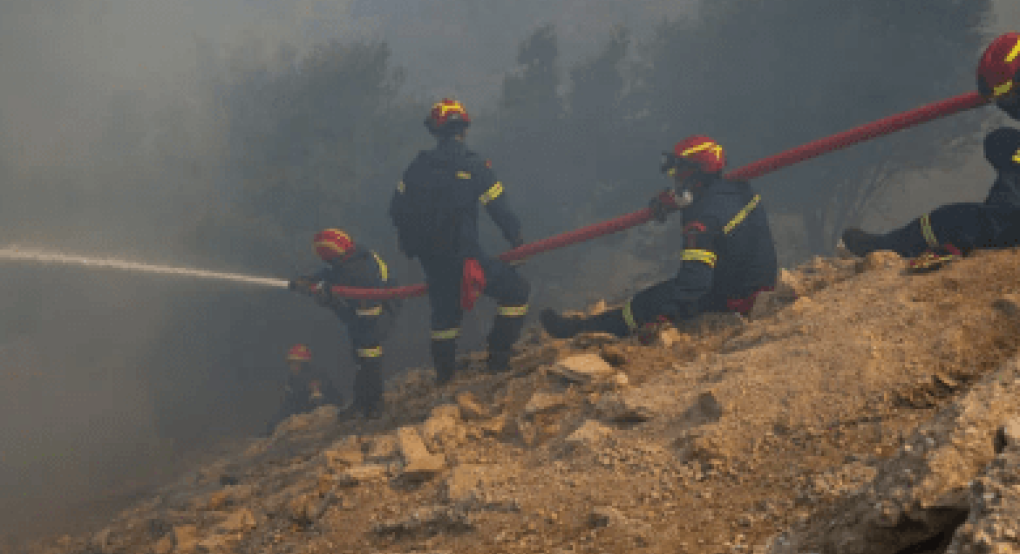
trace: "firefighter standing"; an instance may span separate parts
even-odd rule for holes
[[[721,175],[725,162],[725,154],[721,146],[705,136],[692,136],[676,144],[672,153],[665,153],[661,170],[673,178],[674,185],[653,198],[650,206],[659,221],[665,221],[668,212],[682,210],[684,245],[681,268],[675,277],[638,293],[622,307],[591,317],[564,317],[549,309],[543,311],[540,317],[542,325],[549,334],[558,338],[566,338],[581,332],[608,332],[621,337],[636,332],[641,336],[649,334],[667,321],[686,320],[704,312],[749,312],[758,293],[774,287],[777,275],[776,252],[766,214],[758,196],[748,183],[724,180]]]
[[[1000,108],[1014,119],[1020,120],[1020,33],[1012,32],[1001,35],[997,38],[987,47],[980,60],[977,73],[978,91],[984,96],[997,104]]]
[[[289,349],[286,359],[290,370],[286,382],[284,397],[277,415],[270,423],[267,428],[267,434],[271,434],[276,425],[291,415],[309,412],[322,405],[332,405],[341,406],[343,402],[342,396],[325,375],[311,366],[311,352],[305,344],[296,344]]]
[[[434,105],[425,120],[425,126],[438,142],[434,149],[421,152],[406,170],[391,201],[389,213],[397,229],[400,250],[411,259],[417,257],[425,273],[431,310],[431,353],[439,384],[451,380],[455,368],[456,344],[464,309],[469,309],[480,292],[497,300],[497,314],[488,339],[488,369],[493,372],[506,370],[511,354],[511,347],[519,337],[527,310],[530,287],[514,268],[484,253],[480,247],[478,235],[478,205],[483,206],[513,248],[523,244],[519,220],[508,206],[503,184],[497,179],[489,163],[467,148],[464,141],[470,119],[464,107],[457,101],[444,99]]]
[[[388,333],[400,309],[400,300],[377,301],[334,298],[330,292],[331,286],[340,285],[369,288],[391,287],[395,285],[383,260],[373,251],[355,244],[348,234],[338,229],[327,229],[315,234],[313,245],[316,252],[327,266],[312,276],[295,279],[290,282],[290,289],[313,293],[319,304],[332,310],[346,325],[358,367],[354,382],[354,408],[365,417],[380,417],[382,410],[382,359],[383,351],[381,343]]]
[[[848,228],[842,235],[842,245],[855,255],[862,256],[877,250],[892,250],[905,257],[918,257],[910,265],[916,270],[934,269],[975,249],[1012,247],[1020,243],[1020,154],[1020,131],[1009,128],[1000,128],[988,134],[984,142],[984,153],[987,160],[997,172],[997,177],[983,203],[959,203],[942,206],[900,228],[885,234],[870,234],[856,228]]]

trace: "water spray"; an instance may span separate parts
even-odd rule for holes
[[[81,256],[30,248],[23,248],[13,245],[0,249],[0,260],[23,261],[77,265],[92,268],[115,269],[130,271],[218,280],[278,288],[287,288],[288,280],[231,273],[139,263],[111,258],[102,258]]]

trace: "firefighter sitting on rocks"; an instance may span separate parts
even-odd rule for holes
[[[320,371],[311,366],[311,352],[305,344],[295,344],[289,350],[286,358],[289,368],[284,397],[277,415],[267,427],[266,434],[269,435],[280,422],[292,415],[309,412],[323,405],[329,405],[342,406],[343,402],[342,396],[325,375]]]
[[[988,133],[984,142],[984,155],[997,173],[997,177],[983,203],[959,203],[942,206],[900,228],[885,234],[871,234],[854,227],[844,230],[841,245],[856,256],[863,256],[875,250],[891,250],[905,257],[915,258],[909,266],[915,271],[928,271],[933,270],[976,249],[985,248],[1004,248],[1020,245],[1020,131],[1009,128],[1001,128]]]
[[[622,337],[636,332],[643,340],[650,337],[667,322],[690,319],[704,312],[750,312],[758,292],[774,288],[777,276],[777,257],[768,221],[759,197],[748,183],[725,180],[720,176],[726,163],[723,147],[705,136],[692,136],[676,144],[672,153],[665,153],[661,170],[672,178],[674,185],[653,198],[650,206],[659,221],[664,221],[670,212],[680,210],[683,218],[684,249],[681,254],[682,264],[676,277],[639,292],[622,307],[589,317],[565,317],[547,308],[539,315],[543,327],[552,337],[567,338],[582,332],[606,332]]]
[[[400,250],[410,258],[418,258],[425,274],[431,310],[431,353],[439,385],[448,382],[453,376],[456,360],[456,341],[465,309],[470,309],[479,294],[484,294],[497,300],[497,314],[488,339],[488,368],[492,373],[506,370],[511,354],[511,348],[521,334],[531,286],[514,268],[483,252],[478,237],[478,207],[483,206],[513,248],[523,244],[519,220],[508,206],[504,186],[496,177],[490,163],[465,147],[465,135],[471,119],[458,101],[444,99],[434,105],[425,120],[425,127],[438,140],[435,149],[420,152],[406,170],[391,200],[389,214],[397,229]]]
[[[362,416],[374,418],[381,416],[383,399],[382,361],[383,351],[381,343],[388,333],[400,309],[400,300],[375,301],[332,297],[331,286],[339,285],[366,288],[381,288],[395,286],[395,281],[389,276],[386,264],[375,252],[355,244],[348,234],[338,229],[327,229],[315,234],[313,245],[316,252],[327,266],[312,276],[298,278],[290,282],[290,289],[312,294],[319,304],[332,310],[346,326],[358,367],[354,382],[354,407]]]
[[[977,73],[977,81],[979,93],[993,102],[1014,119],[1020,120],[1020,33],[1014,32],[1008,32],[998,37],[987,47],[980,60]]]

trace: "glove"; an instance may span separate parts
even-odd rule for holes
[[[667,188],[651,199],[649,204],[649,208],[652,212],[655,220],[661,223],[666,222],[669,213],[673,212],[688,206],[692,203],[693,199],[690,194],[690,192],[685,190],[679,196],[673,188]]]
[[[329,307],[332,302],[332,296],[329,283],[325,281],[320,281],[315,285],[316,289],[314,295],[316,301],[320,306]]]

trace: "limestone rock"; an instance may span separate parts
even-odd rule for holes
[[[174,553],[189,554],[196,550],[199,540],[197,527],[194,525],[183,525],[179,526],[175,526],[173,530],[173,538],[175,546]]]
[[[444,489],[446,500],[452,503],[476,501],[481,500],[484,495],[482,489],[494,480],[493,468],[485,464],[466,464],[454,467],[451,471],[444,484]]]
[[[612,378],[616,371],[600,356],[595,354],[583,354],[566,358],[553,365],[550,372],[573,382],[586,383],[596,380]]]
[[[395,435],[391,433],[377,436],[370,444],[365,460],[369,462],[383,462],[393,460],[399,457],[400,453],[398,441]]]
[[[359,465],[364,462],[365,457],[360,448],[355,448],[347,445],[343,445],[338,447],[327,450],[324,453],[327,465],[331,469],[338,470]]]
[[[491,417],[490,410],[484,407],[472,393],[464,391],[456,395],[456,400],[457,404],[460,409],[460,415],[466,420],[484,420]]]
[[[1009,419],[1002,427],[997,434],[1000,445],[997,449],[999,451],[1010,449],[1020,452],[1020,417]]]
[[[421,435],[429,449],[437,452],[455,448],[464,441],[466,431],[460,420],[460,409],[458,405],[447,404],[435,407],[432,411],[430,417],[423,423]]]
[[[398,428],[397,435],[401,454],[405,461],[405,465],[402,473],[403,477],[413,479],[423,479],[428,478],[445,469],[446,464],[444,456],[431,454],[415,428],[410,426]]]
[[[586,420],[582,425],[565,438],[565,442],[570,445],[575,446],[592,446],[597,444],[613,433],[612,429],[602,424],[595,420]]]
[[[566,406],[566,399],[563,394],[544,392],[539,391],[533,394],[525,407],[524,411],[526,416],[532,416],[560,409]]]
[[[225,520],[216,526],[215,530],[219,533],[229,534],[234,533],[240,533],[252,529],[256,526],[256,521],[252,512],[247,509],[242,509],[228,515]]]
[[[864,259],[859,262],[856,268],[858,272],[872,271],[886,269],[902,269],[906,263],[897,253],[890,251],[880,251],[868,253]]]
[[[384,480],[388,475],[388,468],[382,464],[366,464],[351,467],[343,471],[336,476],[335,483],[339,486],[350,487],[365,483]]]

